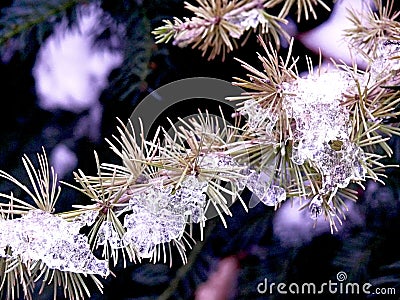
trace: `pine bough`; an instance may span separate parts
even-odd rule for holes
[[[55,293],[58,286],[62,286],[68,299],[80,299],[89,294],[84,277],[89,277],[102,289],[98,276],[107,277],[119,260],[139,262],[145,259],[172,263],[172,251],[178,251],[184,264],[186,260],[185,252],[193,243],[190,227],[197,223],[202,232],[207,220],[207,210],[212,206],[225,224],[224,215],[232,216],[228,203],[240,200],[245,210],[260,202],[277,210],[283,201],[299,198],[314,220],[327,219],[333,233],[345,218],[347,200],[357,200],[355,187],[370,179],[380,182],[385,168],[391,167],[383,160],[393,154],[387,142],[393,134],[398,135],[400,64],[399,24],[378,1],[379,15],[372,11],[366,17],[370,28],[378,28],[381,18],[390,23],[389,30],[373,32],[359,25],[357,17],[353,13],[354,32],[348,31],[349,42],[370,64],[365,71],[358,70],[356,66],[336,65],[327,70],[310,68],[308,77],[300,77],[296,70],[296,61],[289,52],[287,59],[280,58],[273,44],[267,44],[260,35],[259,40],[265,51],[265,55],[258,54],[263,71],[240,61],[249,74],[247,79],[236,78],[234,84],[248,90],[242,95],[232,95],[230,100],[237,101],[236,124],[228,125],[221,111],[222,122],[205,112],[187,121],[181,120],[183,125],[177,128],[172,124],[172,134],[160,127],[151,141],[143,139],[143,132],[122,121],[113,140],[107,140],[115,154],[123,160],[121,165],[101,163],[95,154],[98,171],[94,176],[75,172],[76,188],[90,198],[93,204],[78,207],[70,211],[54,214],[54,207],[61,189],[44,153],[38,155],[39,169],[26,157],[22,158],[32,187],[27,186],[2,170],[0,176],[19,186],[32,199],[32,205],[10,194],[1,194],[7,201],[1,202],[0,235],[0,289],[10,300],[19,297],[21,290],[25,298],[31,299],[36,282],[41,282],[42,287],[53,282]],[[268,8],[284,3],[280,1],[199,1],[199,8],[186,4],[197,15],[192,19],[166,21],[166,25],[154,31],[160,41],[173,40],[179,46],[194,45],[205,51],[211,49],[211,58],[233,49],[233,45],[247,30],[259,28],[275,37],[281,29],[276,23],[286,16],[292,4],[298,3],[299,17],[303,11],[313,14],[312,5],[323,1],[286,1],[277,17],[266,14]],[[247,205],[240,195],[246,187],[259,199]],[[90,229],[87,235],[80,233],[83,226]],[[94,257],[94,250],[100,250],[101,258]]]

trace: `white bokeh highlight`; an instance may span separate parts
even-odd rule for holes
[[[111,70],[120,65],[122,61],[122,57],[121,53],[114,52],[93,48],[93,32],[96,32],[96,27],[103,26],[98,22],[103,12],[99,7],[92,6],[87,13],[82,14],[79,24],[79,28],[71,29],[66,29],[66,24],[62,24],[57,27],[54,34],[46,41],[40,50],[33,71],[36,82],[36,88],[39,99],[39,106],[46,110],[52,111],[58,109],[79,113],[90,108],[95,105],[98,105],[98,99],[101,92],[107,85],[107,77]]]
[[[321,51],[324,58],[328,60],[332,58],[337,61],[343,60],[346,64],[350,64],[355,60],[359,68],[366,68],[366,62],[351,49],[347,41],[344,37],[345,30],[351,28],[352,24],[348,18],[349,14],[349,10],[353,10],[362,15],[372,4],[372,0],[340,0],[336,2],[329,19],[319,26],[307,32],[298,35],[297,37],[303,44],[303,45],[317,53]]]

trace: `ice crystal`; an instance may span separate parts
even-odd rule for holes
[[[376,58],[372,62],[370,68],[370,72],[372,79],[377,81],[380,79],[392,74],[400,69],[400,61],[399,57],[400,53],[400,42],[395,41],[385,40],[386,41],[381,41],[378,45],[376,53]]]
[[[206,196],[204,193],[207,189],[208,185],[207,182],[200,182],[194,175],[190,175],[183,181],[180,188],[172,195],[168,204],[167,209],[177,214],[183,214],[186,216],[191,215],[191,220],[196,223],[198,223],[205,220],[204,213],[206,202]]]
[[[294,118],[296,122],[296,129],[299,141],[308,145],[314,144],[319,145],[324,142],[328,142],[332,140],[340,140],[348,138],[351,131],[349,119],[349,112],[340,104],[345,100],[343,93],[353,86],[351,77],[346,72],[332,72],[322,74],[319,76],[311,76],[307,78],[300,78],[286,87],[287,94],[285,97],[284,106],[290,117]]]
[[[181,31],[177,34],[172,44],[182,48],[183,48],[187,46],[195,39],[200,36],[204,33],[204,27],[197,27],[193,28]]]
[[[232,156],[224,154],[218,153],[208,153],[200,158],[199,163],[200,168],[215,172],[215,175],[221,176],[225,178],[230,178],[235,185],[239,191],[245,189],[245,183],[249,174],[249,169],[247,165],[238,163]]]
[[[365,159],[363,150],[358,146],[353,143],[345,142],[342,147],[342,150],[333,150],[330,145],[325,144],[323,149],[314,153],[313,159],[316,165],[320,170],[323,176],[323,188],[330,190],[335,187],[344,188],[350,183],[350,180],[364,180],[366,171],[363,166]]]
[[[207,154],[201,157],[200,160],[200,164],[199,164],[201,168],[217,169],[222,168],[228,168],[232,167],[239,166],[237,162],[235,162],[233,158],[231,156],[217,153],[207,153]]]
[[[98,215],[98,211],[94,210],[90,210],[83,212],[83,213],[74,219],[74,223],[80,226],[81,227],[87,226],[91,226],[95,221]]]
[[[9,246],[12,251],[11,257],[20,257],[23,262],[40,260],[50,268],[78,273],[91,274],[95,274],[105,276],[109,275],[109,270],[107,261],[97,259],[91,252],[87,241],[87,237],[79,233],[81,224],[73,222],[69,222],[58,216],[39,210],[32,210],[20,218],[0,221],[0,256],[4,256],[4,249]]]
[[[97,235],[97,244],[100,245],[105,245],[108,243],[112,249],[116,249],[123,248],[125,245],[122,239],[114,228],[113,222],[107,220],[103,222],[99,228]]]
[[[178,239],[183,234],[185,225],[185,219],[183,215],[177,215],[166,209],[162,209],[156,212],[152,212],[142,205],[137,204],[132,206],[132,214],[125,215],[124,225],[127,229],[124,238],[126,242],[134,245],[139,254],[143,258],[147,258],[151,257],[156,245],[172,241],[174,239]]]
[[[267,135],[271,135],[272,130],[278,118],[277,115],[267,108],[264,108],[253,100],[249,100],[244,102],[244,104],[240,111],[242,114],[247,116],[247,123],[250,129],[254,130],[260,128],[260,126],[265,126],[265,131]]]
[[[141,257],[147,258],[152,256],[156,245],[172,241],[181,237],[184,231],[187,219],[190,215],[192,221],[196,223],[205,220],[204,212],[206,201],[206,195],[203,193],[207,187],[207,183],[203,182],[199,182],[195,176],[189,174],[182,183],[180,187],[173,193],[172,186],[155,185],[145,191],[131,197],[130,202],[131,213],[126,215],[124,221],[124,226],[126,230],[124,237],[124,241],[133,245],[136,249]]]
[[[320,170],[323,176],[323,188],[326,192],[338,187],[346,187],[351,180],[364,180],[365,172],[363,166],[365,159],[362,149],[354,143],[350,141],[351,125],[349,118],[350,114],[342,104],[345,99],[342,94],[353,87],[352,80],[348,74],[344,72],[337,71],[322,74],[318,76],[311,76],[307,78],[300,78],[295,82],[287,86],[284,106],[289,116],[295,120],[296,126],[293,136],[292,162],[301,166],[307,159]]]
[[[249,174],[249,168],[246,164],[237,162],[232,156],[226,154],[220,153],[208,153],[200,157],[199,162],[199,167],[204,171],[205,169],[208,173],[212,172],[213,176],[226,178],[230,180],[236,187],[237,191],[242,191],[245,187],[246,182]],[[204,188],[207,186],[203,184]]]
[[[261,202],[268,206],[275,206],[286,199],[286,191],[281,187],[272,184],[271,179],[268,175],[263,172],[259,173],[252,171],[248,178],[246,185],[251,192],[258,197]]]
[[[241,35],[240,33],[231,31],[230,34],[233,38],[240,38],[244,31],[246,31],[252,28],[254,29],[257,28],[261,23],[264,27],[267,23],[267,22],[266,18],[262,15],[262,10],[255,8],[250,10],[241,12],[241,13],[229,18],[229,21],[239,27],[241,31]]]

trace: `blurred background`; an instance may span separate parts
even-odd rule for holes
[[[227,55],[224,63],[218,58],[211,62],[202,57],[200,51],[168,45],[156,45],[150,31],[162,24],[163,19],[189,16],[181,0],[152,1],[130,0],[92,2],[88,1],[1,0],[0,5],[3,20],[13,13],[22,18],[26,12],[24,5],[35,2],[37,15],[52,11],[54,16],[10,40],[0,49],[0,84],[3,107],[0,113],[0,168],[27,183],[28,178],[24,171],[21,158],[25,153],[31,158],[44,147],[61,180],[73,183],[72,172],[79,168],[87,174],[95,174],[94,149],[103,162],[118,162],[104,140],[116,132],[117,118],[127,120],[138,103],[157,88],[178,79],[201,76],[217,78],[232,81],[233,76],[245,78],[246,73],[234,59],[239,58],[260,69],[256,53],[263,51],[253,34],[245,46]],[[349,205],[348,219],[337,233],[331,234],[327,225],[320,221],[315,228],[305,211],[299,212],[297,203],[286,202],[277,212],[260,204],[246,213],[239,203],[232,206],[233,218],[227,218],[227,229],[217,217],[208,222],[204,240],[196,244],[188,254],[188,264],[183,265],[177,255],[172,266],[148,263],[130,264],[125,269],[118,265],[115,269],[116,276],[103,280],[104,295],[93,289],[91,299],[283,299],[300,296],[259,294],[256,286],[267,278],[269,282],[309,282],[320,283],[335,279],[339,271],[345,271],[349,282],[370,282],[375,287],[396,287],[398,296],[369,295],[368,299],[400,299],[400,249],[397,239],[400,233],[399,196],[399,169],[389,169],[385,185],[367,181],[366,190],[360,190],[358,203]],[[341,35],[348,24],[345,13],[350,5],[362,11],[370,2],[359,0],[337,0],[335,4],[325,1],[332,9],[332,13],[317,5],[318,20],[306,20],[297,25],[291,20],[290,32],[295,37],[293,55],[301,57],[298,67],[300,73],[307,71],[305,54],[317,65],[319,49],[326,60],[331,57],[349,62],[350,57]],[[87,203],[87,199],[65,185],[56,209],[60,211],[71,209],[72,204]],[[314,299],[365,299],[366,295],[325,295],[314,295]],[[390,162],[400,162],[399,139],[394,137],[390,142],[395,153]],[[8,182],[0,180],[0,191],[20,195]],[[52,290],[46,291],[36,299],[52,299]],[[184,116],[185,107],[177,107],[173,114]],[[61,4],[68,9],[54,11]],[[399,1],[394,1],[395,9],[400,9]],[[251,194],[245,191],[243,196],[248,200]],[[287,51],[285,47],[280,50],[283,57]]]

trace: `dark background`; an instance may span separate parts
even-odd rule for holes
[[[397,239],[400,233],[398,169],[389,169],[385,187],[368,184],[366,191],[360,193],[356,213],[362,221],[357,223],[351,217],[337,235],[326,232],[313,234],[297,243],[286,243],[274,233],[274,211],[260,204],[246,213],[238,203],[232,206],[233,218],[227,218],[228,227],[224,228],[220,220],[214,219],[208,223],[206,239],[188,253],[190,268],[184,267],[177,256],[172,267],[152,263],[131,264],[124,270],[120,265],[115,268],[116,278],[103,279],[105,287],[103,295],[93,290],[92,299],[155,299],[163,293],[166,299],[194,299],[196,289],[206,280],[222,258],[233,256],[239,264],[233,299],[285,299],[291,297],[275,294],[268,297],[257,293],[256,286],[266,278],[272,282],[325,282],[335,280],[337,272],[345,271],[350,282],[372,282],[374,286],[395,287],[400,296],[400,253]],[[116,117],[127,120],[136,105],[152,90],[177,79],[200,76],[212,77],[232,81],[233,76],[244,78],[246,73],[234,58],[239,58],[261,69],[255,52],[264,52],[253,35],[245,46],[228,55],[223,63],[219,58],[208,62],[199,51],[188,48],[182,49],[169,45],[155,45],[152,39],[143,39],[151,49],[145,74],[126,66],[132,63],[129,59],[139,51],[129,41],[137,38],[133,29],[127,32],[126,42],[117,51],[124,51],[127,64],[112,71],[109,77],[110,86],[101,93],[100,100],[104,108],[100,141],[94,141],[89,138],[73,139],[73,132],[80,116],[64,110],[49,112],[38,107],[32,70],[40,46],[43,41],[28,36],[23,47],[15,53],[10,61],[0,64],[0,84],[2,101],[0,137],[0,168],[27,182],[21,160],[23,154],[33,157],[44,146],[48,154],[56,144],[66,139],[78,158],[78,167],[88,174],[96,174],[93,150],[98,152],[102,161],[118,162],[103,139],[115,133]],[[107,1],[102,1],[102,7],[121,23],[138,26],[145,19],[151,30],[161,25],[161,19],[188,16],[181,1],[145,1],[140,5],[135,1]],[[65,187],[56,210],[60,211],[70,209],[72,204],[88,201],[69,187]],[[298,28],[298,32],[305,32],[324,22],[330,15],[323,10],[318,10],[318,21],[303,22]],[[294,56],[310,56],[316,64],[318,57],[295,39]],[[108,47],[109,32],[105,31],[98,39],[94,47]],[[314,299],[364,299],[364,296],[328,295]],[[1,191],[13,191],[16,196],[25,197],[1,179],[0,186]],[[186,107],[177,107],[171,114],[185,116]],[[395,157],[400,157],[397,138],[390,142],[395,151]],[[299,71],[306,71],[305,60],[300,58]],[[9,7],[13,1],[1,1],[0,8]],[[47,290],[39,299],[52,299]],[[125,94],[130,85],[138,87]],[[381,299],[378,295],[370,295],[370,299]],[[62,180],[72,182],[72,175]],[[73,25],[74,18],[72,12],[69,16]],[[46,37],[53,31],[50,25]],[[243,197],[249,199],[249,193],[245,192]],[[281,49],[281,53],[284,57],[286,49]],[[391,299],[390,295],[382,299]]]

